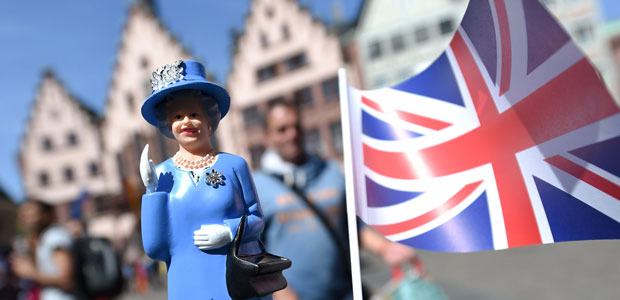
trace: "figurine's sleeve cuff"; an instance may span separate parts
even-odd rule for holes
[[[170,236],[169,227],[168,200],[169,194],[165,192],[153,192],[155,193],[144,194],[142,198],[141,221],[143,244],[146,254],[150,257],[157,260],[167,261],[170,259],[169,248],[169,242],[168,240]]]

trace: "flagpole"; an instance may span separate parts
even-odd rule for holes
[[[348,87],[346,76],[346,70],[341,67],[338,71],[341,115],[341,124],[343,144],[344,168],[346,188],[346,208],[348,224],[351,273],[352,278],[353,300],[362,300],[362,294],[361,274],[359,260],[359,249],[354,190],[353,164],[349,110]]]

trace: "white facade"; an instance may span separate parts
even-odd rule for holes
[[[138,143],[143,143],[147,140],[157,140],[159,132],[145,121],[141,115],[140,111],[142,103],[151,92],[150,78],[151,74],[156,68],[180,59],[190,59],[190,55],[173,36],[169,33],[150,9],[141,2],[132,7],[123,33],[115,67],[112,75],[112,79],[104,114],[105,118],[102,127],[102,131],[105,148],[104,165],[107,175],[106,182],[116,194],[120,193],[122,182],[118,175],[122,172],[119,167],[130,169],[132,165],[123,164],[119,158],[126,147]],[[137,173],[137,168],[132,173]]]
[[[618,103],[618,98],[617,65],[614,63],[610,45],[610,36],[606,35],[604,29],[604,22],[599,5],[601,0],[543,0],[543,2],[551,12],[559,21],[572,38],[580,47],[589,58],[591,62],[600,72],[608,88]]]
[[[36,95],[35,101],[31,109],[30,116],[21,145],[20,158],[22,175],[27,197],[41,200],[54,204],[59,204],[74,201],[83,191],[95,196],[108,192],[101,167],[102,150],[97,117],[70,95],[62,84],[48,71],[44,76]]]
[[[326,156],[334,156],[331,130],[340,119],[337,85],[337,70],[345,65],[338,36],[332,33],[319,21],[315,20],[309,11],[300,7],[297,1],[285,0],[253,0],[245,24],[244,32],[237,40],[237,50],[233,58],[227,86],[232,100],[229,114],[223,119],[217,132],[221,150],[238,154],[249,160],[256,159],[256,150],[262,146],[262,115],[269,101],[278,98],[293,101],[298,100],[300,93],[308,93],[311,105],[302,106],[302,124],[304,132],[315,140],[318,154]],[[336,83],[335,95],[325,92],[324,86],[330,86],[334,79]],[[354,77],[355,72],[349,72]]]
[[[360,66],[363,79],[364,88],[369,89],[384,87],[396,84],[420,72],[430,65],[443,51],[449,43],[465,12],[468,0],[435,0],[431,1],[419,0],[367,0],[364,4],[359,20],[355,38],[359,53]]]
[[[142,187],[138,172],[138,162],[139,152],[146,142],[151,143],[152,154],[161,154],[171,143],[143,119],[140,112],[142,103],[151,92],[150,80],[151,72],[158,67],[180,59],[191,59],[190,55],[159,21],[150,2],[138,0],[131,8],[123,33],[111,82],[103,119],[93,122],[93,113],[84,109],[82,105],[74,99],[51,73],[47,73],[39,89],[35,103],[30,114],[31,118],[25,132],[20,153],[21,166],[27,197],[44,200],[56,204],[65,203],[75,200],[84,190],[93,196],[120,196],[134,202]],[[152,157],[158,163],[161,157]]]

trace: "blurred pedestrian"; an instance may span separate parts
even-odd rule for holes
[[[73,264],[71,254],[72,239],[69,233],[62,227],[54,224],[54,211],[53,206],[39,201],[28,201],[20,206],[18,216],[26,231],[30,255],[23,253],[14,253],[11,257],[11,263],[12,269],[18,277],[32,281],[41,287],[39,299],[44,300],[55,300],[74,299],[71,293],[73,286]]]
[[[4,300],[8,300],[17,299],[18,291],[17,285],[17,281],[14,274],[11,270],[9,266],[9,254],[11,250],[9,246],[0,244],[0,299]]]
[[[266,115],[265,130],[266,134],[265,145],[267,149],[261,160],[261,170],[255,172],[254,177],[266,222],[266,226],[264,235],[268,251],[290,258],[293,262],[292,267],[284,273],[289,284],[287,288],[273,294],[274,299],[350,299],[352,295],[345,204],[345,181],[339,165],[335,162],[325,160],[304,151],[299,111],[292,103],[281,101],[271,102]],[[413,259],[415,255],[413,249],[387,240],[366,226],[358,226],[361,246],[380,257],[389,264],[394,265]]]

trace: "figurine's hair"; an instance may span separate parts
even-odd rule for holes
[[[200,90],[179,90],[170,93],[159,103],[155,106],[155,110],[158,127],[161,133],[169,137],[174,139],[171,130],[171,124],[168,124],[166,119],[167,115],[167,104],[169,101],[173,101],[177,98],[183,96],[197,96],[202,103],[204,109],[208,116],[208,121],[211,128],[210,135],[217,129],[221,116],[217,102],[212,96],[207,94]]]

